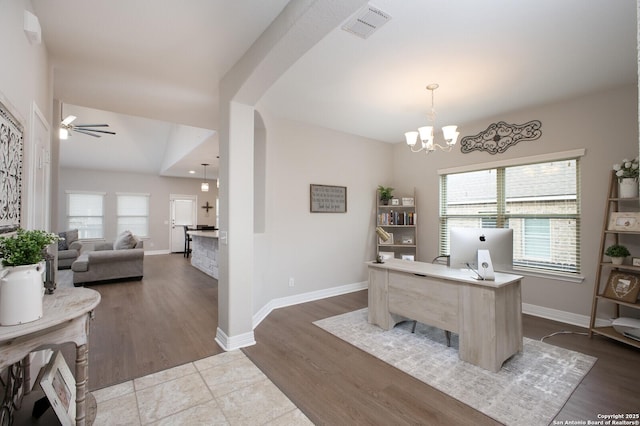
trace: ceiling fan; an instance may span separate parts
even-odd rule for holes
[[[95,137],[101,137],[101,134],[108,134],[115,135],[115,132],[105,130],[95,129],[95,127],[109,127],[109,124],[72,124],[76,119],[77,117],[73,115],[69,115],[62,120],[60,124],[59,135],[60,139],[66,139],[70,136],[70,132],[73,131]]]

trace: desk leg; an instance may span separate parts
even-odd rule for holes
[[[76,426],[85,426],[86,414],[86,396],[88,376],[88,344],[84,344],[76,347],[76,365],[75,369],[76,373]]]

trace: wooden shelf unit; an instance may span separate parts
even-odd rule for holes
[[[626,265],[616,265],[610,262],[604,261],[604,252],[608,245],[620,243],[620,237],[627,238],[632,238],[640,243],[640,232],[608,229],[611,212],[640,212],[640,198],[618,198],[618,182],[613,170],[610,177],[608,197],[605,206],[605,211],[600,246],[600,261],[598,265],[595,281],[590,322],[589,336],[596,334],[604,336],[635,347],[640,348],[640,341],[628,338],[618,332],[611,326],[596,326],[598,310],[601,303],[614,305],[616,318],[620,316],[620,307],[622,306],[640,311],[640,304],[637,299],[634,304],[605,296],[604,291],[608,277],[602,273],[606,271],[623,271],[640,273],[640,266]]]
[[[393,252],[396,259],[402,259],[403,256],[412,256],[414,260],[418,261],[417,227],[418,220],[416,211],[417,201],[414,190],[413,194],[393,198],[399,201],[395,206],[390,199],[388,205],[384,205],[380,199],[380,194],[376,191],[376,196],[375,223],[389,233],[393,234],[393,244],[383,243],[382,244],[376,233],[376,256],[381,252]],[[413,200],[412,205],[403,204],[403,199],[409,198]]]

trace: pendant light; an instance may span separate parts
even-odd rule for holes
[[[206,163],[202,163],[202,164],[204,168],[204,182],[201,183],[201,191],[204,192],[208,192],[209,190],[209,184],[206,180],[206,167],[210,164]]]

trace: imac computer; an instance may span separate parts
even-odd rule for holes
[[[488,250],[494,270],[502,272],[512,272],[513,260],[513,230],[506,228],[451,228],[449,237],[450,251],[450,267],[460,269],[478,269],[478,250]]]

